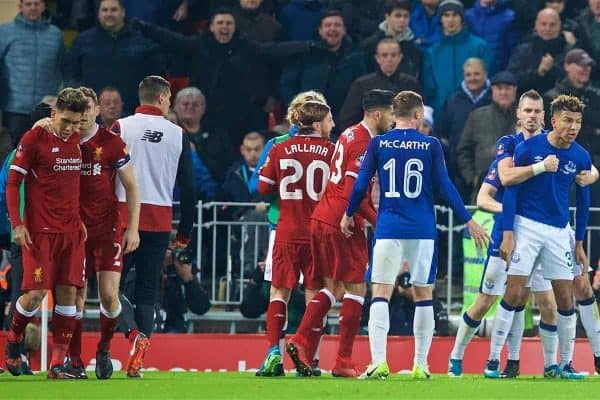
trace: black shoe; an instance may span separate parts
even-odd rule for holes
[[[312,362],[312,366],[311,367],[312,371],[312,375],[317,377],[320,376],[321,376],[322,372],[319,367],[319,361],[318,359],[314,359]]]
[[[17,376],[21,375],[22,371],[21,366],[22,361],[21,358],[21,343],[12,343],[7,340],[5,352],[6,356],[6,366],[8,370],[13,376]]]
[[[51,367],[49,372],[48,373],[47,379],[57,379],[55,380],[64,379],[74,379],[73,377],[66,373],[65,368],[63,365],[56,365]]]
[[[519,360],[512,360],[508,359],[505,368],[501,375],[501,378],[509,379],[516,378],[518,377],[520,373],[519,368]]]
[[[277,364],[274,368],[272,377],[273,376],[277,377],[280,376],[285,376],[284,367],[283,369],[283,364]]]
[[[88,377],[84,367],[80,365],[76,366],[72,366],[67,367],[63,367],[64,374],[67,375],[67,378],[74,379],[88,379]]]
[[[31,370],[30,366],[27,361],[22,361],[21,366],[21,370],[23,375],[34,375],[33,371]]]
[[[95,374],[98,379],[108,379],[112,376],[113,370],[113,366],[111,360],[109,351],[98,351],[96,354],[96,359]]]
[[[596,373],[600,375],[600,356],[594,356],[594,362]]]

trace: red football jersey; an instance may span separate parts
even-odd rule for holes
[[[30,232],[59,233],[78,231],[81,227],[81,220],[79,214],[80,175],[81,165],[81,154],[78,134],[74,134],[68,140],[63,140],[53,133],[40,128],[36,128],[26,133],[22,138],[18,146],[10,169],[24,175],[25,197],[25,218],[24,223]]]
[[[368,145],[372,137],[370,131],[362,122],[345,130],[340,136],[336,144],[334,154],[331,161],[330,168],[331,172],[323,198],[317,206],[312,215],[313,219],[338,227],[349,202],[349,197],[351,193],[351,188],[344,188],[347,183],[353,184],[357,177],[365,153]],[[355,223],[358,229],[364,227],[364,223],[363,218],[355,218]],[[351,182],[349,182],[347,177],[351,177]],[[370,197],[370,188],[367,197]]]
[[[310,243],[310,217],[315,207],[321,198],[326,186],[329,175],[329,164],[333,155],[334,145],[327,139],[315,136],[297,135],[272,147],[268,157],[260,172],[259,183],[259,192],[264,193],[278,191],[280,214],[277,226],[276,242],[287,243],[299,243],[306,244]]]
[[[96,131],[88,137],[81,140],[82,165],[81,172],[80,214],[90,236],[109,233],[118,226],[118,201],[115,191],[115,181],[117,170],[125,167],[129,162],[130,158],[124,142],[119,136],[108,131],[104,127],[97,127]]]

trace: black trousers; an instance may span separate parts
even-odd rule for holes
[[[126,334],[133,329],[138,329],[149,337],[153,331],[155,307],[159,302],[160,287],[163,270],[163,262],[170,237],[170,232],[154,232],[140,231],[140,245],[137,250],[124,256],[124,262],[120,285],[122,311],[120,327]],[[134,293],[127,296],[122,295],[126,290],[126,281],[128,273],[135,268]]]
[[[15,243],[11,243],[11,246],[9,254],[9,261],[11,265],[11,269],[10,273],[11,277],[11,305],[8,317],[8,323],[10,324],[16,305],[16,301],[23,293],[21,288],[23,273],[22,253],[21,246],[16,245]]]

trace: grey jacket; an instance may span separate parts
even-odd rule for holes
[[[0,25],[0,109],[15,113],[30,114],[34,106],[46,95],[56,95],[61,79],[60,68],[64,50],[64,46],[61,31],[46,18],[33,22],[27,20],[19,13],[13,22]]]
[[[475,177],[480,177],[487,171],[489,166],[495,157],[496,142],[501,136],[514,133],[516,121],[516,106],[514,105],[506,110],[500,108],[497,104],[492,102],[491,104],[476,109],[471,112],[468,117],[457,149],[457,159],[459,168],[463,177],[468,184],[473,184]]]

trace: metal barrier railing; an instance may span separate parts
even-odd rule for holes
[[[252,263],[247,265],[257,267],[261,251],[266,255],[266,248],[260,249],[259,243],[268,243],[268,230],[260,228],[269,225],[264,214],[264,221],[252,221],[228,220],[220,219],[220,210],[228,208],[242,208],[251,209],[256,207],[258,203],[210,202],[204,203],[199,201],[198,208],[204,212],[198,212],[198,218],[196,226],[203,228],[198,230],[197,248],[198,266],[205,266],[206,250],[203,246],[203,240],[207,234],[212,236],[209,268],[210,272],[210,291],[212,304],[233,306],[238,305],[243,301],[244,287],[248,280],[249,271],[245,271],[244,267],[247,261],[246,246],[252,246]],[[462,231],[466,225],[455,223],[454,212],[449,207],[436,205],[436,213],[438,222],[437,227],[438,232],[447,232],[447,244],[446,267],[447,275],[445,300],[447,311],[451,313],[452,303],[454,264],[454,236]],[[600,230],[600,226],[588,226],[586,244],[588,257],[591,250],[591,232]],[[231,243],[234,238],[232,234],[236,228],[242,240],[237,247]],[[447,213],[446,224],[439,224],[441,217]],[[600,212],[600,207],[591,207],[590,213]],[[245,243],[248,236],[253,237],[252,243]],[[218,255],[219,249],[225,249],[225,255]],[[470,210],[476,210],[477,206],[466,206]],[[253,231],[253,235],[247,235],[248,231]],[[218,243],[225,239],[227,244]],[[237,254],[231,254],[235,247]],[[576,208],[571,208],[572,216]],[[218,265],[219,262],[225,262],[225,265]],[[223,230],[220,235],[219,229]],[[222,275],[218,276],[220,270]]]

